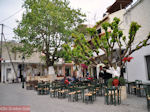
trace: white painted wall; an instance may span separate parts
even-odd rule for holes
[[[129,27],[131,22],[134,21],[141,25],[142,26],[138,32],[137,33],[136,38],[134,44],[134,45],[138,43],[140,41],[146,38],[150,31],[150,10],[149,6],[150,4],[150,0],[138,0],[137,4],[130,9],[126,11],[126,13],[124,15],[124,30],[123,30],[125,35],[129,35],[128,34]],[[147,68],[146,63],[145,57],[146,55],[150,55],[150,46],[148,46],[143,48],[138,51],[137,51],[132,55],[134,58],[131,62],[127,63],[128,79],[129,81],[133,81],[137,79],[141,80],[145,82],[149,81],[148,80]],[[126,76],[127,78],[127,73]]]
[[[24,71],[23,75],[24,73],[24,77],[26,77],[28,75],[34,76],[34,75],[39,73],[39,71],[42,75],[43,74],[42,67],[42,66],[37,63],[36,66],[37,64],[37,68],[33,68],[32,66],[32,62],[31,64],[29,63],[25,63]],[[10,68],[11,69],[11,73],[10,73],[14,80],[15,78],[16,80],[16,76],[13,68],[11,63],[10,62],[6,62],[4,63],[3,61],[2,66],[2,71],[1,80],[2,78],[1,82],[7,82],[8,81],[7,76],[7,69]],[[22,63],[16,62],[12,63],[14,64],[14,67],[17,74],[17,77],[19,77],[20,69],[19,71],[18,65],[23,63],[21,62]]]
[[[125,9],[123,9],[118,11],[117,11],[113,13],[107,15],[108,19],[104,20],[108,22],[109,22],[109,23],[113,21],[114,17],[116,17],[120,19],[120,24],[121,22],[120,26],[121,28],[123,20],[123,16],[125,12]],[[97,29],[101,28],[102,33],[106,32],[103,30],[105,29],[102,29],[101,24],[97,26],[96,29]],[[105,16],[103,19],[106,18]],[[109,29],[110,31],[112,30],[110,29]]]
[[[150,46],[146,47],[145,47],[140,50],[136,52],[132,55],[134,58],[134,59],[130,61],[132,62],[127,63],[127,67],[128,77],[129,81],[133,81],[137,79],[137,80],[141,80],[145,82],[149,81],[148,80],[147,67],[145,57],[146,55],[150,55]]]
[[[2,77],[1,75],[2,82],[5,81],[3,82],[7,82],[8,78],[7,73],[7,69],[11,69],[11,72],[10,73],[12,78],[15,78],[15,73],[11,64],[9,63],[2,63]],[[17,65],[15,63],[14,66],[17,73]]]

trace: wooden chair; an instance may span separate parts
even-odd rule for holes
[[[58,91],[60,91],[60,86],[56,85],[52,85],[52,87],[50,89],[50,97],[57,97],[58,95]]]
[[[93,93],[89,92],[85,94],[85,103],[90,103],[88,102],[93,103]]]
[[[41,83],[38,83],[38,86],[37,91],[38,95],[42,95],[43,93],[43,89]]]
[[[68,101],[74,101],[72,102],[76,101],[76,88],[73,84],[72,86],[68,86]]]
[[[44,93],[45,95],[49,94],[50,86],[49,82],[48,84],[47,82],[44,86]]]
[[[88,91],[89,92],[85,93],[85,103],[93,103],[96,99],[96,89],[95,85],[92,85],[87,87]]]
[[[131,82],[130,85],[130,93],[136,95],[136,89],[137,85],[136,87],[137,79],[135,82]]]
[[[140,97],[145,96],[144,85],[140,79],[136,84],[136,92],[138,97]]]
[[[147,108],[149,112],[150,110],[150,84],[149,84],[144,87],[145,89],[146,96],[147,104]]]
[[[67,96],[68,90],[66,85],[62,84],[61,83],[60,90],[58,92],[58,98],[66,98]]]

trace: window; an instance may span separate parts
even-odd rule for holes
[[[146,56],[147,69],[148,76],[148,80],[150,80],[150,55],[148,56]]]

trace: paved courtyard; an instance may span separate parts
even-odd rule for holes
[[[144,98],[140,98],[135,96],[129,95],[127,100],[124,101],[123,100],[121,105],[113,106],[115,105],[105,105],[104,102],[104,97],[97,97],[97,100],[92,104],[85,104],[81,102],[68,102],[68,100],[66,99],[62,99],[52,98],[51,99],[49,95],[45,95],[41,96],[42,95],[37,95],[37,92],[33,90],[29,90],[23,89],[21,88],[21,84],[2,84],[1,82],[0,87],[0,105],[29,105],[31,108],[31,112],[147,112],[146,101],[146,99]]]

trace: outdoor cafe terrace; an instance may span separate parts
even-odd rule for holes
[[[126,107],[133,105],[136,107],[135,104],[140,105],[139,107],[138,105],[138,109],[143,112],[143,108],[145,110],[149,110],[150,108],[150,96],[149,98],[150,90],[150,84],[146,83],[142,83],[142,81],[138,80],[133,81],[135,82],[127,82],[126,81],[125,86],[120,85],[120,84],[116,86],[113,85],[110,87],[107,85],[102,81],[96,79],[90,78],[83,78],[79,80],[75,81],[73,81],[70,83],[65,79],[60,80],[56,80],[50,83],[49,81],[45,80],[33,80],[33,77],[32,80],[28,80],[26,83],[26,86],[25,86],[27,90],[33,90],[38,94],[36,95],[45,96],[50,96],[50,99],[60,99],[60,102],[63,98],[66,102],[71,103],[71,102],[78,103],[76,102],[80,103],[92,105],[98,104],[98,102],[103,105],[111,106],[115,106],[119,108],[126,105]],[[136,102],[138,98],[140,102],[142,103]]]

